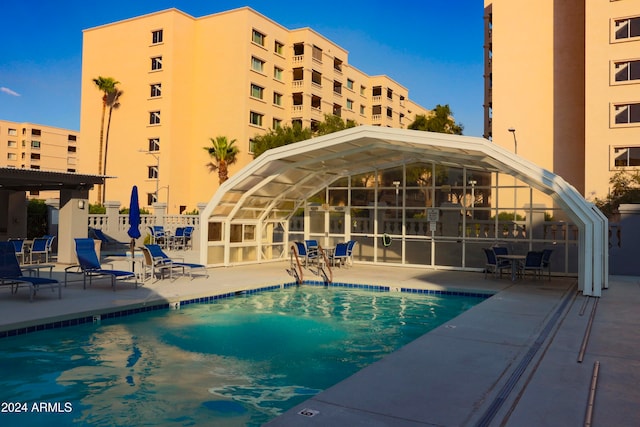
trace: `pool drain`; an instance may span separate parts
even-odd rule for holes
[[[319,411],[311,409],[305,408],[298,412],[298,414],[307,417],[312,417],[320,413],[319,412]]]

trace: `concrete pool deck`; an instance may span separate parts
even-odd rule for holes
[[[610,277],[610,287],[600,299],[584,297],[576,291],[575,279],[523,280],[512,283],[506,275],[500,279],[478,273],[357,264],[352,269],[334,269],[334,281],[396,287],[490,291],[496,294],[449,322],[271,421],[270,426],[525,426],[556,426],[585,425],[594,368],[599,362],[599,371],[591,422],[595,426],[631,426],[640,425],[640,320],[640,277]],[[63,289],[61,301],[46,288],[41,289],[31,304],[26,289],[20,289],[16,295],[11,295],[8,287],[0,287],[0,331],[14,330],[39,324],[219,294],[291,282],[284,263],[209,269],[209,278],[148,281],[137,289],[121,282],[114,293],[106,280],[99,281],[85,291],[78,276]],[[582,363],[577,362],[595,302],[597,307]],[[54,268],[54,277],[64,280],[63,265]],[[317,280],[316,276],[309,274],[304,279]]]

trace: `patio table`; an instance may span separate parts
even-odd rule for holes
[[[511,263],[511,281],[515,281],[519,263],[525,260],[526,256],[525,255],[507,254],[503,255],[496,255],[497,260],[509,260]]]

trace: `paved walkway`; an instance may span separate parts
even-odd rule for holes
[[[599,364],[599,373],[592,415],[592,426],[635,426],[640,425],[640,319],[640,278],[612,277],[601,299],[587,298],[577,293],[573,279],[531,280],[512,282],[507,279],[484,278],[482,274],[385,266],[358,265],[350,269],[337,269],[333,275],[336,282],[379,284],[400,287],[496,291],[492,297],[451,321],[295,408],[270,423],[274,426],[537,426],[568,426],[585,425],[594,365]],[[14,330],[48,322],[101,314],[109,312],[290,282],[283,262],[230,268],[210,269],[208,278],[149,281],[136,289],[132,285],[120,284],[114,293],[107,281],[95,282],[91,289],[84,290],[78,278],[63,289],[63,299],[43,288],[30,304],[26,288],[11,296],[7,288],[0,288],[0,331]],[[593,307],[597,303],[592,330],[581,363],[577,361]],[[62,265],[54,269],[54,277],[63,279]]]

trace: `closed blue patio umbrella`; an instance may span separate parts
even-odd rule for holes
[[[138,197],[138,193],[137,186],[134,185],[132,188],[130,201],[129,212],[129,228],[127,233],[131,239],[131,254],[133,259],[134,255],[135,243],[135,239],[139,238],[141,234],[139,230],[140,220],[140,211]]]

